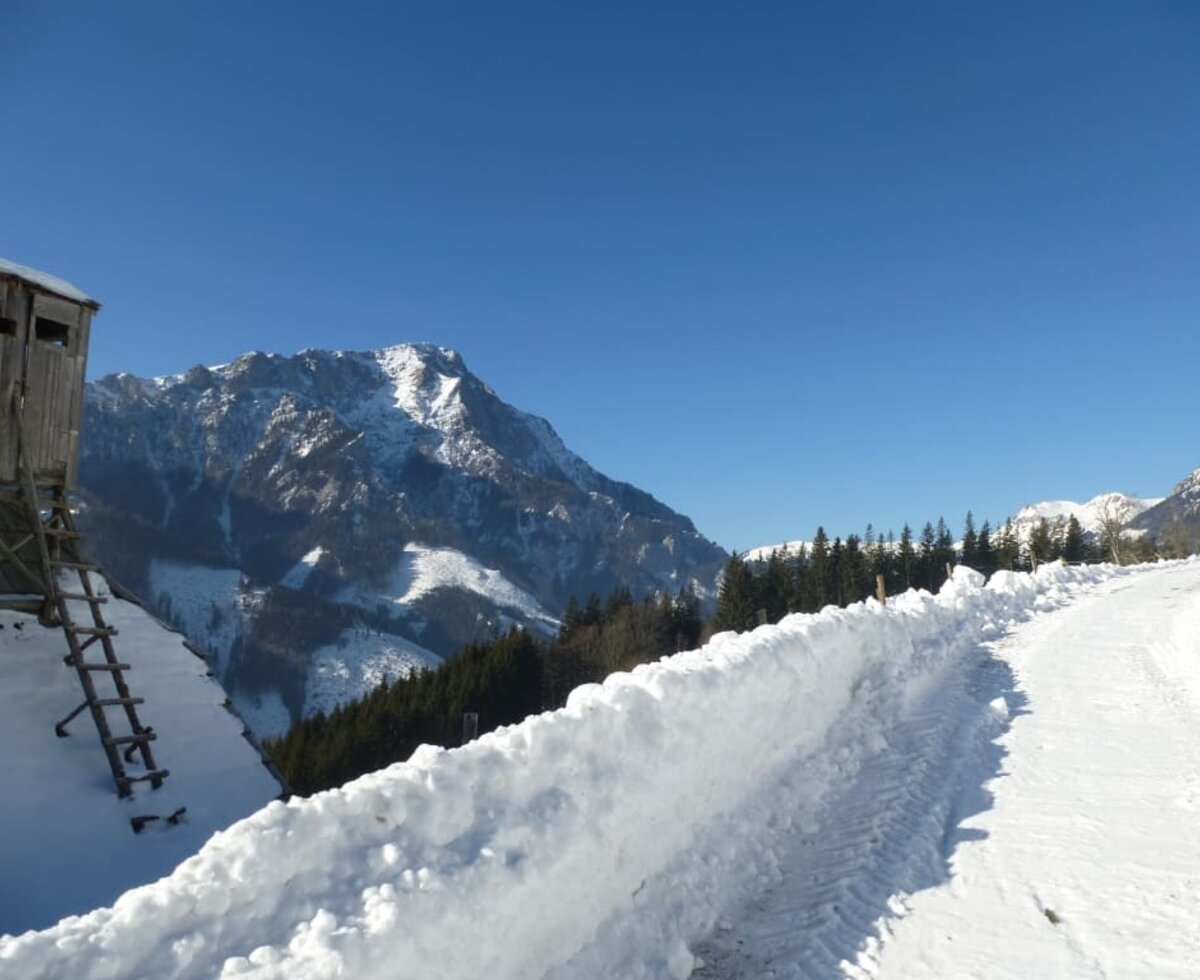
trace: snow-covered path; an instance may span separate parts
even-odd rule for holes
[[[1063,609],[1036,616],[954,671],[914,709],[885,752],[868,762],[842,792],[828,801],[814,833],[796,835],[782,860],[782,882],[746,903],[701,946],[697,978],[812,977],[946,978],[1125,977],[1184,978],[1200,973],[1200,566],[1190,563],[1118,578]],[[989,713],[972,708],[1000,698]]]

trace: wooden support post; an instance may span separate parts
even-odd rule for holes
[[[877,574],[876,579],[876,596],[881,605],[886,605],[887,597],[885,578],[884,574]]]
[[[478,734],[479,713],[475,712],[464,712],[462,718],[462,744],[466,744],[476,738]]]

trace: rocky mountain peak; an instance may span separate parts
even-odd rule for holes
[[[201,645],[217,644],[230,685],[274,682],[263,662],[282,659],[303,674],[322,643],[337,639],[321,623],[357,621],[443,656],[484,632],[517,622],[549,630],[570,596],[604,595],[621,584],[638,593],[692,587],[702,599],[711,597],[726,555],[680,516],[642,490],[604,476],[566,447],[548,422],[507,404],[451,350],[428,344],[401,344],[370,351],[306,350],[291,356],[252,352],[224,364],[151,380],[111,374],[88,387],[81,473],[100,557],[120,579],[161,607],[178,606],[179,577],[222,583],[224,598],[199,590],[187,628]],[[308,632],[280,626],[291,638],[281,649],[265,630],[271,608],[288,608],[297,592],[314,620]],[[302,708],[294,692],[288,702],[293,715]]]

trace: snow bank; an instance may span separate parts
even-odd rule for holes
[[[694,963],[685,943],[724,911],[724,890],[694,884],[736,878],[758,828],[747,802],[780,768],[827,755],[823,779],[836,783],[847,751],[883,752],[890,725],[953,664],[1013,620],[1061,603],[1081,588],[1122,572],[1112,568],[1064,568],[1055,564],[1032,575],[999,574],[984,589],[977,573],[961,569],[936,598],[924,592],[801,616],[742,635],[719,634],[707,646],[575,690],[562,711],[536,716],[452,752],[425,747],[410,760],[308,800],[272,804],[216,837],[168,878],[125,894],[114,906],[0,943],[0,972],[7,976],[93,978],[121,976],[530,978],[544,976],[686,977]],[[641,944],[606,925],[632,911],[639,916]],[[638,907],[643,891],[674,894],[678,901]]]

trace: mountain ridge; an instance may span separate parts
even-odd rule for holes
[[[453,350],[430,344],[397,344],[371,351],[302,351],[292,356],[251,351],[227,363],[152,379],[113,373],[88,384],[81,478],[98,557],[164,614],[188,567],[207,580],[215,569],[224,577],[206,618],[204,596],[192,603],[182,627],[201,644],[211,643],[234,692],[267,686],[272,669],[306,675],[314,649],[353,644],[346,632],[365,629],[393,635],[443,657],[464,643],[517,624],[549,633],[568,598],[625,586],[636,593],[690,589],[709,602],[726,553],[699,534],[692,521],[631,484],[608,478],[567,447],[548,421],[507,404]],[[303,652],[268,651],[277,641],[257,624],[294,632],[278,619],[314,618],[318,607],[339,624],[336,631],[314,621],[306,634],[290,638]],[[305,700],[299,675],[279,692],[294,718]],[[416,594],[395,585],[420,572],[429,587]],[[237,631],[226,628],[232,617],[247,621]]]

